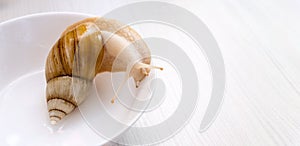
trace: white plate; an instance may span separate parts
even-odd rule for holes
[[[96,145],[101,145],[107,142],[109,138],[118,136],[137,120],[141,113],[130,111],[118,102],[112,105],[109,101],[113,94],[112,85],[110,78],[110,74],[104,74],[96,78],[97,91],[102,96],[93,96],[83,103],[82,110],[76,110],[68,116],[58,126],[52,127],[49,123],[45,97],[45,90],[46,84],[44,74],[45,59],[52,45],[57,39],[62,31],[69,25],[90,15],[71,13],[42,13],[44,14],[32,15],[23,17],[8,21],[0,24],[0,94],[0,113],[1,117],[0,124],[0,145]],[[145,94],[145,82],[143,86],[137,90],[128,88],[134,87],[131,79],[128,86],[123,89],[119,96],[127,96]],[[121,78],[122,74],[115,74],[113,82],[117,85]],[[135,100],[132,98],[125,101],[128,105],[133,105]],[[116,120],[124,124],[123,126],[118,126],[114,125]],[[98,127],[105,127],[105,129],[95,130],[89,127]],[[104,115],[108,113],[114,118],[108,118]],[[101,99],[103,105],[99,104]],[[106,138],[99,136],[99,134],[106,137]],[[95,131],[98,131],[97,135]]]

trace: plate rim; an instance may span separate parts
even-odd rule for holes
[[[8,25],[6,24],[11,23],[15,21],[19,21],[19,20],[31,18],[44,16],[57,15],[68,15],[73,16],[71,15],[75,16],[74,15],[86,17],[91,17],[96,16],[98,15],[88,13],[74,12],[64,11],[60,11],[56,12],[55,11],[51,12],[44,12],[28,14],[21,16],[14,17],[7,20],[5,20],[1,22],[0,21],[0,26],[4,25]]]

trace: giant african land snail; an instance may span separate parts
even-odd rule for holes
[[[128,26],[123,25],[115,20],[94,17],[96,18],[88,18],[78,22],[68,27],[62,34],[49,53],[47,58],[45,71],[47,84],[46,93],[47,104],[51,123],[55,124],[75,109],[85,98],[85,93],[91,82],[98,73],[105,72],[118,72],[122,71],[127,73],[129,77],[133,77],[137,87],[142,80],[148,75],[151,69],[155,68],[163,70],[162,68],[149,65],[151,64],[150,51],[146,44],[141,39],[138,33]],[[111,101],[114,102],[114,97]]]

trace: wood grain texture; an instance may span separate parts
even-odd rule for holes
[[[203,1],[189,0],[187,1],[171,0],[169,2],[179,5],[186,8],[201,18],[211,31],[215,37],[223,54],[227,75],[227,85],[225,99],[220,114],[213,125],[205,133],[199,133],[198,130],[208,102],[205,98],[209,93],[209,89],[201,91],[200,99],[194,116],[184,129],[175,136],[160,145],[164,145],[271,145],[300,145],[300,52],[300,47],[299,43],[300,37],[300,14],[299,10],[300,4],[298,1],[275,1],[267,0],[263,1],[217,0]],[[112,9],[133,1],[129,0],[102,1],[92,0],[83,1],[77,0],[68,1],[48,0],[41,1],[37,0],[2,0],[0,3],[0,22],[13,18],[33,13],[56,11],[68,11],[90,13],[100,15],[105,13]],[[143,126],[152,125],[153,121],[163,120],[169,111],[176,106],[176,100],[166,103],[166,109],[161,108],[146,114],[136,123],[136,126]],[[139,139],[139,135],[132,134],[127,136]],[[203,78],[209,78],[209,74],[201,74]],[[202,80],[204,84],[209,84],[209,80]],[[121,139],[119,141],[126,141],[127,139]],[[205,67],[205,62],[201,64]],[[150,32],[154,30],[146,30]]]

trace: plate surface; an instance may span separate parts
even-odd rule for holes
[[[131,98],[126,99],[127,106],[122,105],[121,102],[117,102],[113,105],[109,102],[115,88],[121,81],[123,74],[119,73],[112,75],[107,73],[98,76],[95,81],[96,86],[95,91],[82,105],[79,110],[77,109],[56,126],[51,126],[49,123],[45,97],[45,90],[46,84],[44,74],[44,68],[46,57],[53,44],[58,38],[63,30],[69,25],[84,18],[89,17],[89,15],[73,13],[42,13],[44,14],[31,15],[11,20],[0,24],[0,67],[0,112],[1,116],[0,125],[0,145],[97,145],[101,145],[107,142],[109,138],[118,136],[137,120],[141,113],[129,110],[128,106],[134,105],[135,99]],[[147,79],[139,89],[134,88],[132,80],[129,80],[127,86],[120,92],[119,96],[125,97],[133,95],[147,97],[146,90],[150,88],[146,88]],[[96,130],[89,127],[101,127]],[[117,125],[113,125],[117,120]]]

